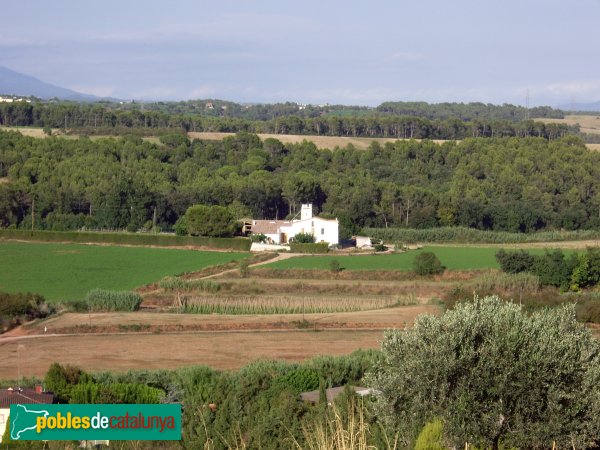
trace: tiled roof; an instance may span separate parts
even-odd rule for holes
[[[51,393],[36,393],[36,391],[31,389],[20,389],[22,390],[14,389],[12,392],[8,389],[0,389],[0,409],[8,409],[11,404],[52,404],[54,401],[54,395]]]
[[[287,221],[277,220],[254,220],[252,226],[251,230],[253,234],[276,234],[279,232],[279,228],[283,226],[290,226],[291,222]]]

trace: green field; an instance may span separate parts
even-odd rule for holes
[[[500,268],[494,256],[500,248],[486,247],[425,247],[421,249],[397,254],[381,254],[346,256],[304,256],[292,258],[265,265],[264,268],[291,269],[320,269],[329,270],[331,260],[337,260],[345,270],[412,270],[413,259],[418,254],[425,251],[431,251],[435,253],[446,268],[452,270],[464,270]],[[539,249],[527,250],[533,254],[543,254],[545,250]],[[565,255],[572,254],[573,250],[565,250]]]
[[[65,244],[0,242],[0,291],[15,292],[32,292],[41,294],[51,301],[82,299],[91,288],[102,288],[116,290],[129,290],[156,281],[164,276],[199,270],[205,267],[229,262],[249,256],[249,253],[213,252],[172,249]]]

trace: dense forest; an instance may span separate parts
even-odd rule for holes
[[[463,139],[469,137],[535,136],[553,140],[578,131],[578,127],[570,127],[564,124],[548,124],[523,119],[523,108],[510,106],[494,107],[481,104],[478,108],[449,104],[453,107],[442,108],[443,104],[426,107],[419,103],[401,105],[415,105],[415,107],[396,108],[395,103],[388,107],[393,114],[365,110],[359,115],[341,109],[331,113],[304,116],[295,104],[288,104],[288,110],[282,107],[281,114],[275,112],[241,115],[224,113],[222,109],[219,115],[205,114],[201,107],[198,112],[185,108],[141,109],[140,105],[113,105],[66,103],[18,103],[0,104],[0,126],[29,126],[59,128],[81,134],[114,134],[129,130],[147,130],[151,134],[163,129],[178,130],[182,132],[240,132],[365,137],[382,137],[426,139]],[[542,115],[553,111],[539,108]],[[216,109],[211,102],[211,111]]]
[[[171,230],[190,205],[199,204],[228,206],[236,217],[283,218],[295,213],[301,203],[311,202],[322,216],[340,218],[342,237],[347,237],[365,227],[402,227],[421,228],[458,225],[481,229],[525,232],[558,229],[587,229],[600,226],[600,153],[587,150],[581,140],[572,136],[550,141],[542,138],[470,138],[461,142],[399,141],[382,146],[374,142],[366,151],[350,146],[332,151],[319,149],[311,142],[284,145],[276,139],[260,140],[255,134],[243,133],[218,141],[189,140],[183,135],[164,135],[158,145],[133,136],[100,139],[30,138],[15,132],[0,132],[0,226],[30,228],[33,215],[36,228],[60,230],[81,228],[140,229],[155,217],[162,229]]]

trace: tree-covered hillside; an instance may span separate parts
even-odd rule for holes
[[[343,236],[348,236],[364,227],[427,227],[459,225],[483,229],[515,231],[592,228],[600,225],[600,153],[589,151],[579,139],[571,137],[549,141],[541,138],[478,138],[438,145],[430,141],[401,141],[383,146],[373,143],[367,151],[349,147],[333,151],[319,149],[311,142],[284,145],[275,139],[260,140],[256,135],[243,133],[218,141],[190,141],[182,135],[163,136],[161,144],[153,144],[134,137],[70,140],[62,138],[34,139],[12,132],[0,132],[0,226],[31,227],[31,208],[35,209],[36,227],[54,229],[89,227],[138,229],[152,219],[155,209],[158,225],[170,230],[191,204],[228,205],[237,217],[282,218],[297,211],[301,203],[312,202],[319,214],[340,219]]]

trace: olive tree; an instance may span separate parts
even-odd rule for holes
[[[375,390],[374,412],[393,429],[399,431],[406,443],[411,443],[424,425],[437,418],[442,418],[447,439],[459,448],[468,442],[478,446],[497,449],[500,444],[525,448],[548,448],[555,440],[559,447],[587,448],[600,442],[600,345],[587,328],[576,321],[574,304],[528,314],[518,305],[491,296],[462,304],[438,317],[427,315],[418,317],[412,329],[387,331],[382,344],[383,358],[367,377],[367,381]]]

